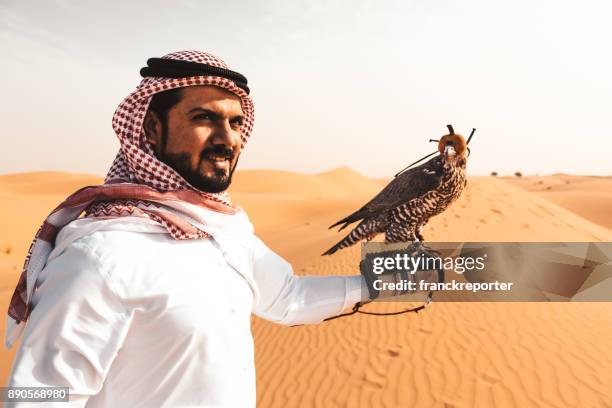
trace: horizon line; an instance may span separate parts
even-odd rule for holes
[[[470,176],[509,177],[536,177],[559,176],[592,177],[612,177],[612,174],[583,174],[559,172],[549,173],[522,173],[519,169],[515,172],[509,173],[504,173],[496,172],[497,174],[493,176],[494,171],[487,174],[479,173],[470,174]],[[375,179],[392,178],[392,175],[388,177],[378,176],[373,177],[365,175],[359,171],[345,165],[343,165],[317,172],[306,172],[275,168],[255,168],[237,169],[236,173],[252,171],[259,171],[282,172],[314,176],[340,170],[349,170],[362,176],[368,178]],[[92,177],[98,177],[103,178],[107,174],[99,174],[67,171],[63,170],[50,170],[37,170],[14,172],[0,173],[0,177],[9,176],[29,175],[47,173],[57,173],[69,175],[76,175]],[[516,173],[521,173],[521,176],[517,176]]]

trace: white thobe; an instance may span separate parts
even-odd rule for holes
[[[250,227],[216,231],[214,238],[174,241],[161,226],[143,218],[126,217],[118,220],[81,219],[68,224],[58,235],[55,247],[37,281],[37,288],[32,299],[32,310],[10,375],[9,386],[68,386],[70,394],[70,406],[109,407],[253,407],[256,401],[254,355],[250,323],[251,312],[270,321],[286,325],[317,323],[350,307],[361,299],[365,285],[361,276],[339,276],[311,277],[294,275],[291,266],[257,238],[248,222],[240,223]],[[40,403],[45,407],[54,406],[49,403]]]

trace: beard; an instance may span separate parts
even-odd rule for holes
[[[159,159],[163,162],[171,167],[192,186],[202,192],[213,193],[219,193],[225,191],[231,183],[233,173],[237,165],[239,155],[233,163],[234,157],[234,152],[221,145],[217,145],[213,147],[205,149],[200,155],[200,160],[196,169],[191,168],[191,156],[186,153],[171,154],[167,153],[163,153]],[[229,171],[212,167],[212,174],[207,174],[201,170],[201,165],[203,161],[209,161],[208,154],[225,155],[228,159],[230,163],[230,167]]]

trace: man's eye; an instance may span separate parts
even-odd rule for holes
[[[243,119],[236,119],[232,121],[231,124],[236,127],[241,127],[243,125],[244,121]]]
[[[195,120],[212,120],[211,115],[202,113],[202,114],[195,115],[193,118]]]

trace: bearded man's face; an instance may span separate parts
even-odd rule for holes
[[[217,193],[226,190],[230,184],[241,150],[241,128],[244,118],[240,100],[238,96],[222,88],[214,86],[189,86],[181,89],[181,100],[168,110],[165,120],[161,120],[154,112],[150,111],[146,115],[144,126],[148,141],[153,145],[157,158],[171,167],[194,187],[203,192]]]

